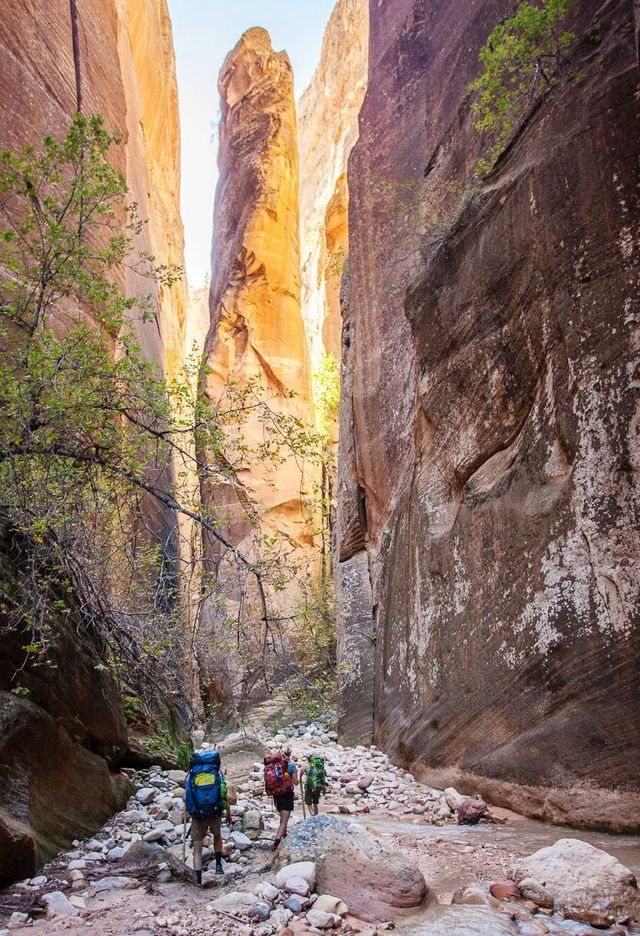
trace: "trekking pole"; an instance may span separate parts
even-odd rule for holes
[[[306,821],[306,811],[304,795],[303,789],[303,785],[302,776],[300,776],[299,780],[301,795],[302,803],[303,817]]]
[[[186,864],[186,821],[187,823],[186,814],[186,802],[183,806],[183,821],[182,844],[182,858],[183,864]]]

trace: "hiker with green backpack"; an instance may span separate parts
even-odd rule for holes
[[[318,815],[320,797],[326,793],[327,789],[325,762],[324,758],[310,751],[306,751],[305,755],[307,759],[307,763],[302,772],[302,776],[304,779],[304,802],[309,808],[310,815],[314,816]]]

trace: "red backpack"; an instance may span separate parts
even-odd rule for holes
[[[264,781],[266,794],[270,796],[278,796],[293,791],[294,788],[293,779],[287,769],[289,761],[287,757],[280,753],[270,756],[264,756]]]

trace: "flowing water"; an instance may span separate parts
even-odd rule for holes
[[[386,818],[366,817],[366,825],[380,833],[398,836],[408,836],[417,840],[439,840],[445,855],[448,840],[452,845],[466,844],[493,847],[517,855],[525,856],[552,844],[561,838],[578,838],[610,853],[640,877],[640,837],[577,830],[524,818],[511,813],[507,825],[481,824],[477,826],[437,826],[413,824]],[[504,934],[519,934],[523,936],[530,931],[526,923],[518,923],[492,907],[438,904],[434,904],[414,916],[397,922],[397,931],[404,936],[500,936]],[[437,896],[447,895],[457,888],[477,881],[477,876],[464,879],[457,870],[442,870],[430,882]],[[558,914],[549,919],[535,917],[547,924],[551,933],[573,935],[596,932],[583,924],[563,920]],[[640,932],[630,928],[629,933]]]

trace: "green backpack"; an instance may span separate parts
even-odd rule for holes
[[[306,784],[307,789],[312,793],[324,792],[326,778],[325,767],[325,762],[323,758],[318,755],[312,755],[309,760],[309,767],[307,775]]]

